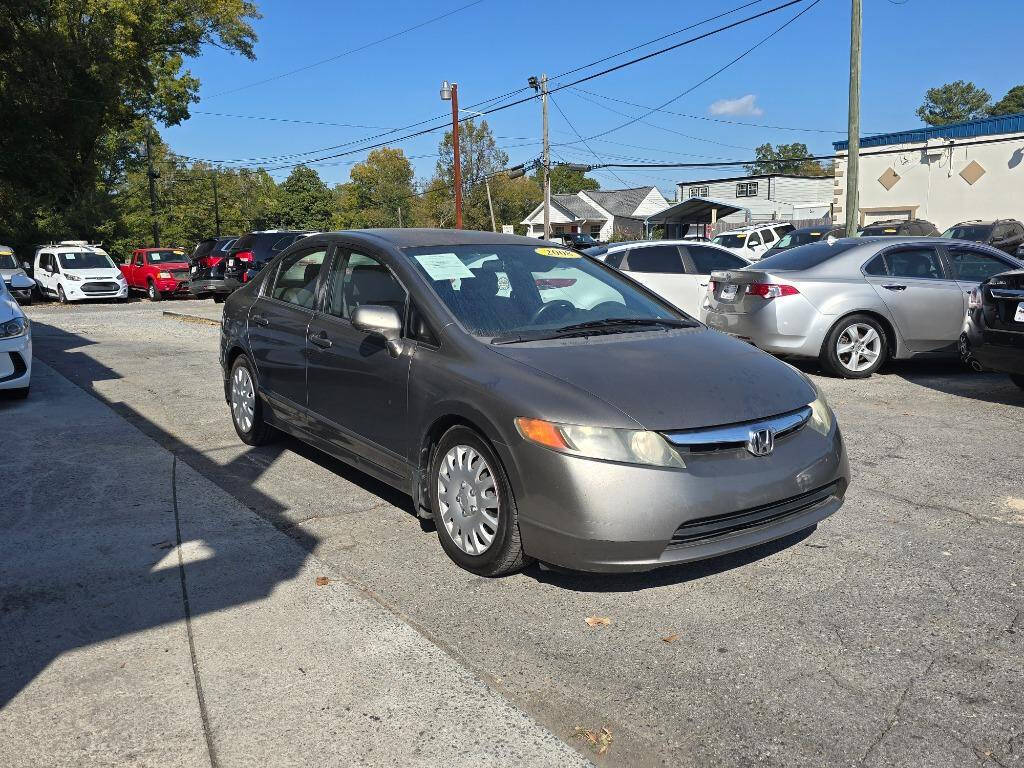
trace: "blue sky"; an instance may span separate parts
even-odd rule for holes
[[[442,79],[457,81],[463,107],[523,86],[530,74],[557,74],[741,5],[744,0],[654,0],[633,4],[603,0],[577,2],[484,0],[445,19],[329,63],[252,87],[232,90],[352,49],[468,4],[471,0],[347,2],[260,0],[255,62],[210,47],[188,66],[203,83],[193,119],[163,133],[175,152],[223,161],[275,157],[338,145],[450,112],[437,93]],[[830,153],[832,141],[845,136],[850,0],[823,0],[751,54],[665,109],[691,116],[658,114],[588,143],[603,162],[746,160],[758,144],[804,141],[814,153]],[[1019,59],[1022,27],[1018,0],[904,0],[864,0],[862,127],[864,133],[904,129],[919,124],[914,112],[926,88],[956,79],[972,80],[997,98],[1024,79],[1024,71],[1008,64]],[[657,106],[696,84],[810,4],[806,2],[579,86],[597,96],[566,89],[552,98],[584,138],[612,128],[645,111],[624,103]],[[514,163],[531,160],[540,153],[540,106],[530,101],[486,118]],[[730,175],[727,171],[647,170],[594,173],[604,188],[657,184],[669,197],[677,180]],[[441,131],[397,144],[411,158],[419,180],[432,175]],[[775,6],[784,0],[763,0],[744,10],[602,65],[609,66]],[[362,152],[313,166],[330,185],[347,180],[350,164],[366,156]],[[574,142],[577,136],[556,107],[551,108],[551,142]],[[582,144],[555,146],[555,161],[598,162]],[[316,125],[221,117],[199,111],[369,126]],[[788,130],[711,122],[707,117],[784,127]],[[351,148],[302,155],[312,159]],[[264,162],[265,167],[298,161],[291,159]],[[288,169],[273,172],[280,180]]]

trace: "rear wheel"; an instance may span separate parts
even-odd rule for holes
[[[160,291],[159,291],[152,280],[148,280],[147,293],[150,300],[155,302],[160,300],[162,295]]]
[[[1024,374],[1010,374],[1010,378],[1016,385],[1022,389],[1024,389]]]
[[[845,378],[867,378],[877,371],[886,360],[888,353],[885,331],[872,316],[861,314],[854,314],[839,321],[832,329],[827,336],[820,354],[820,363],[830,374]]]
[[[229,385],[230,391],[230,402],[233,424],[240,439],[248,445],[257,446],[269,442],[273,434],[273,429],[263,419],[262,406],[255,383],[256,379],[249,361],[245,355],[240,355],[235,361],[231,370]]]
[[[461,567],[479,575],[493,577],[506,575],[522,569],[529,561],[521,546],[517,509],[506,474],[496,454],[478,433],[466,426],[454,426],[443,435],[432,456],[428,482],[431,507],[440,543],[450,558]]]

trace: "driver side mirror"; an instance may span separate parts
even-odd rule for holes
[[[390,355],[396,358],[402,354],[404,347],[401,337],[402,322],[398,313],[393,307],[382,305],[371,305],[358,306],[351,317],[353,326],[357,329],[366,333],[384,338]]]
[[[10,286],[12,289],[23,290],[30,289],[35,286],[35,281],[25,275],[17,274],[11,277],[10,282]]]

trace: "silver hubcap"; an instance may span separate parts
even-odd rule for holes
[[[255,392],[251,377],[246,367],[238,366],[232,378],[231,391],[231,403],[233,418],[240,429],[244,432],[250,431],[254,422]]]
[[[149,297],[154,298],[156,294],[155,285],[151,284],[150,283],[148,292],[149,292]]]
[[[499,503],[494,473],[482,455],[470,446],[458,445],[448,451],[441,463],[438,473],[438,498],[442,521],[451,540],[463,551],[471,555],[481,555],[491,547],[498,529]]]
[[[881,338],[875,329],[866,324],[858,323],[846,328],[838,338],[836,348],[837,356],[842,365],[850,371],[859,372],[870,368],[878,359],[881,353]]]

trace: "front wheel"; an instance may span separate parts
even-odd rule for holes
[[[885,331],[871,315],[857,314],[844,318],[833,327],[826,338],[820,356],[821,365],[831,374],[843,378],[867,378],[879,369],[886,360],[888,353]]]
[[[431,508],[440,543],[448,556],[461,567],[479,575],[491,577],[507,575],[523,568],[529,561],[521,546],[517,509],[506,474],[496,454],[478,433],[466,426],[454,426],[443,435],[431,459],[428,482]]]
[[[248,358],[241,354],[235,361],[231,369],[229,385],[230,389],[230,402],[233,424],[238,435],[243,442],[252,446],[258,446],[269,442],[272,437],[273,428],[264,421],[261,402],[258,395],[255,376]]]
[[[1010,374],[1010,380],[1024,391],[1024,374]]]
[[[225,302],[226,297],[221,294],[213,294],[213,302],[220,304]]]
[[[68,304],[68,300],[64,290],[62,286],[58,285],[58,299],[61,304]]]
[[[155,302],[160,301],[161,297],[161,292],[157,288],[152,280],[149,280],[147,288],[147,294],[150,300]]]

